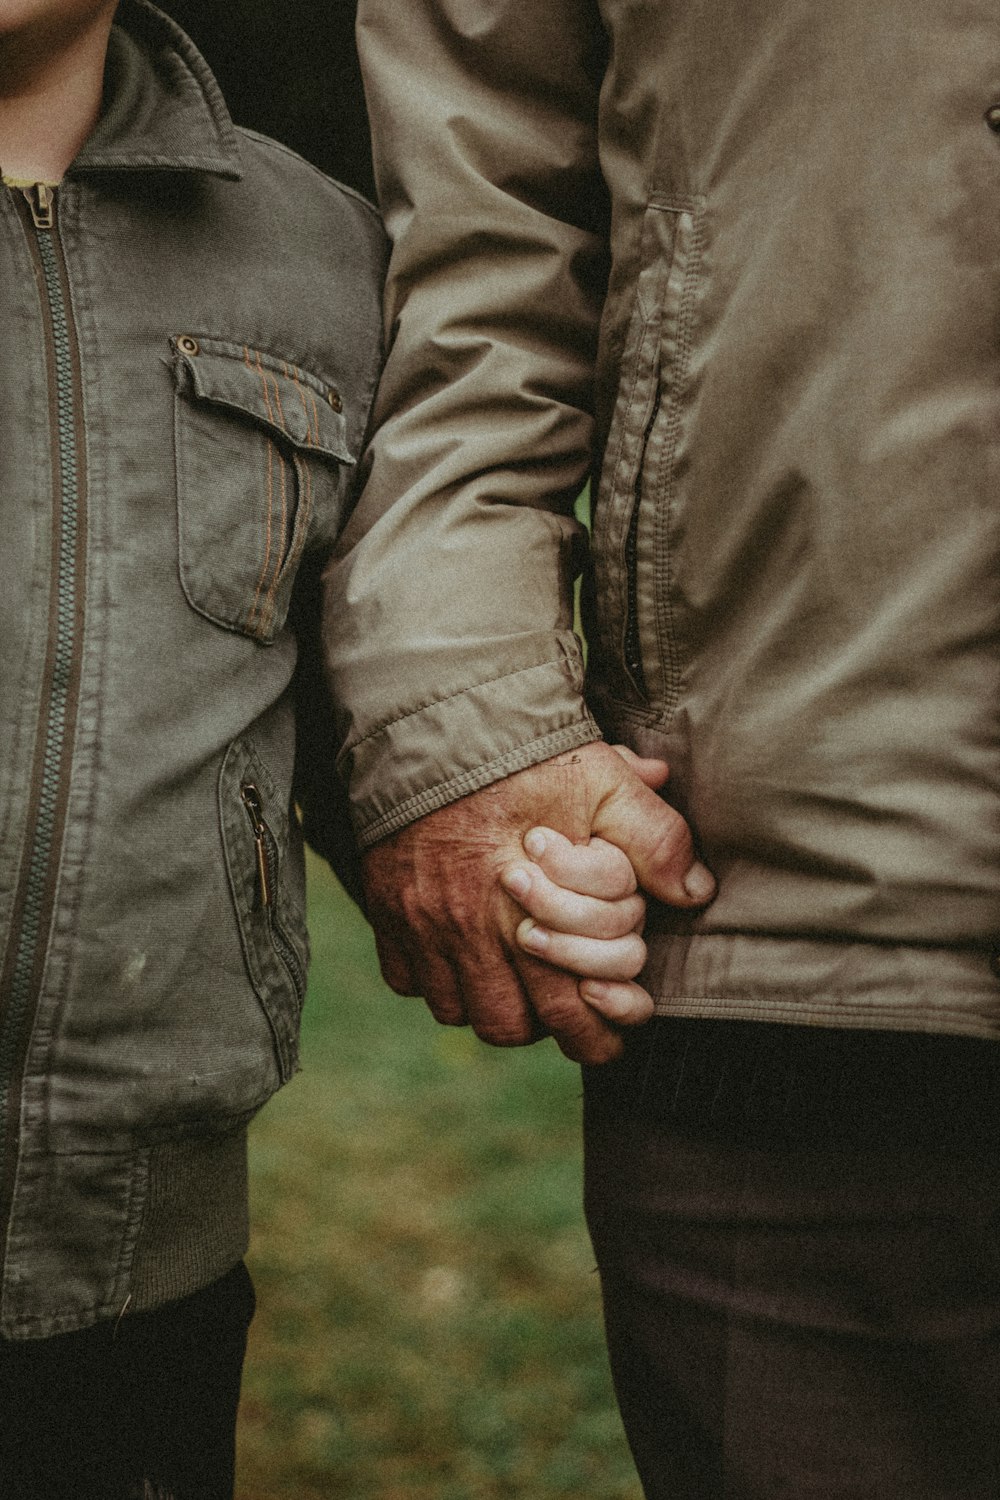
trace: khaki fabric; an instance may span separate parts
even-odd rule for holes
[[[470,752],[496,775],[510,767],[509,724],[526,744],[586,715],[571,678],[555,674],[546,706],[521,689],[523,655],[553,663],[567,649],[563,516],[589,468],[597,475],[587,599],[588,705],[605,734],[672,763],[671,789],[721,887],[716,903],[695,920],[652,913],[648,981],[662,1011],[997,1034],[1000,990],[990,959],[1000,928],[1000,665],[997,324],[1000,259],[1000,142],[986,116],[1000,100],[1000,18],[988,0],[863,0],[658,3],[653,0],[496,0],[487,7],[450,0],[360,0],[358,35],[375,138],[376,173],[392,246],[386,316],[389,353],[361,497],[338,566],[352,604],[348,742],[364,838],[388,829],[384,799],[420,811],[467,788]],[[395,674],[399,720],[388,722],[384,685]],[[369,691],[356,689],[362,660],[377,662]],[[443,698],[424,722],[430,681]]]

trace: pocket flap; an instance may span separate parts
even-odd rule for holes
[[[195,398],[226,408],[251,419],[302,450],[311,450],[345,463],[355,462],[348,448],[341,392],[300,367],[252,347],[204,337],[183,334],[171,338],[178,380]]]

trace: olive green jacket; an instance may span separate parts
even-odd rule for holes
[[[671,789],[720,885],[718,900],[696,919],[652,913],[647,981],[662,1013],[1000,1034],[1000,986],[992,959],[1000,928],[1000,359],[998,353],[1000,150],[1000,17],[992,0],[725,0],[491,0],[360,0],[358,32],[391,252],[386,324],[391,343],[361,499],[340,547],[338,591],[351,603],[333,663],[362,841],[537,758],[603,733],[671,763]],[[597,475],[588,593],[588,713],[570,614],[571,503],[592,465]]]
[[[378,368],[383,233],[372,209],[278,145],[233,127],[204,62],[171,23],[140,0],[127,0],[112,37],[104,115],[55,194],[0,188],[0,354],[5,376],[0,428],[0,1116],[0,1332],[22,1338],[56,1333],[185,1294],[228,1269],[246,1246],[245,1121],[296,1067],[298,1022],[307,960],[301,831],[291,812],[298,640],[317,650],[307,604],[344,519]],[[313,723],[312,742],[332,789],[333,742]]]

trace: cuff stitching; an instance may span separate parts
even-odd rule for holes
[[[552,756],[601,739],[600,729],[586,710],[583,718],[507,752],[482,765],[468,770],[444,782],[415,794],[402,803],[375,818],[366,825],[358,825],[357,836],[359,847],[364,850],[420,817],[520,770],[526,769]]]
[[[567,660],[565,656],[550,658],[510,671],[500,672],[491,677],[422,703],[411,709],[405,710],[371,729],[358,739],[347,743],[344,748],[344,753],[351,752],[408,718],[495,683],[511,677],[553,666],[565,668]]]

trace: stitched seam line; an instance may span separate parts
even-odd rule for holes
[[[627,573],[623,555],[630,517],[630,506],[616,506],[615,502],[627,485],[628,474],[623,472],[624,453],[629,414],[635,401],[646,342],[653,324],[659,327],[661,312],[659,300],[648,318],[644,314],[641,303],[638,282],[644,271],[643,259],[648,212],[651,205],[647,205],[640,232],[639,265],[634,295],[633,310],[626,332],[626,350],[629,346],[629,335],[636,319],[641,320],[641,332],[638,336],[627,397],[623,401],[621,392],[616,399],[612,420],[618,424],[617,441],[612,462],[607,468],[608,478],[606,495],[601,496],[605,486],[599,483],[597,499],[602,525],[595,525],[595,541],[604,533],[608,536],[608,552],[613,549],[617,564],[617,609],[619,619],[625,615],[628,590]],[[618,535],[613,532],[613,522],[618,522]]]
[[[566,750],[573,749],[601,739],[599,727],[588,717],[508,752],[493,760],[415,795],[358,830],[358,844],[364,850],[423,814],[431,812],[463,796]]]
[[[312,476],[310,464],[297,462],[294,458],[295,470],[301,481],[301,497],[302,513],[298,529],[304,545],[312,510]],[[282,362],[285,375],[293,380],[296,388],[306,421],[306,447],[311,448],[314,443],[313,424],[303,388],[298,378],[298,373],[294,368],[290,371],[287,363]],[[319,421],[315,395],[309,392],[315,421],[315,441],[319,441]]]
[[[657,611],[656,622],[660,660],[670,676],[664,684],[663,709],[657,720],[663,724],[670,721],[680,696],[681,671],[673,605],[672,562],[669,536],[672,512],[676,502],[677,480],[676,450],[681,431],[690,359],[694,341],[695,318],[704,248],[703,214],[700,208],[691,215],[691,244],[685,266],[677,328],[677,347],[674,360],[675,398],[669,405],[661,462],[664,467],[654,515],[656,545],[654,559],[657,598],[663,601],[662,611]]]
[[[267,510],[265,536],[265,551],[263,564],[256,588],[253,602],[247,621],[247,628],[251,630],[258,613],[260,598],[270,561],[273,500],[273,466],[275,451],[272,439],[268,435],[267,442]],[[258,354],[256,358],[256,367],[262,381],[266,406],[273,421],[273,414],[266,382]],[[244,345],[244,357],[247,368],[252,371],[254,367],[251,363],[249,349]]]
[[[555,666],[563,670],[565,676],[565,658],[551,658],[510,672],[502,672],[472,685],[424,702],[414,708],[406,710],[376,726],[354,741],[348,741],[344,749],[353,750],[376,738],[386,730],[411,717],[488,686],[523,673],[536,671]]]
[[[274,616],[277,586],[282,567],[285,540],[288,535],[288,513],[287,470],[284,456],[279,453],[279,459],[281,463],[281,519],[280,530],[281,544],[276,550],[273,574],[266,593],[262,613],[262,622],[269,628]],[[272,373],[275,401],[282,433],[287,436],[288,431],[281,400],[279,383],[276,376]],[[266,372],[264,376],[265,388],[269,385]]]
[[[307,430],[307,446],[320,443],[320,430],[318,408],[315,394],[311,389],[308,393],[312,411],[312,418],[310,418],[310,409],[306,402],[304,389],[300,381],[298,370],[293,367],[290,372],[287,363],[283,362],[284,373],[293,380],[297,390],[306,420]]]
[[[293,446],[291,457],[292,471],[298,483],[297,491],[298,503],[290,525],[287,553],[275,576],[271,593],[276,593],[277,585],[289,570],[296,568],[306,543],[313,505],[311,463],[302,460],[297,446]],[[312,406],[312,415],[295,366],[290,368],[286,361],[281,361],[281,367],[284,374],[295,386],[306,423],[305,449],[310,451],[320,439],[318,412],[315,396],[310,390],[309,395]]]
[[[735,993],[730,996],[693,995],[688,993],[682,999],[658,993],[653,997],[656,1013],[662,1015],[698,1015],[707,1009],[740,1012],[752,1011],[760,1017],[768,1019],[785,1018],[805,1024],[849,1023],[856,1018],[858,1025],[869,1025],[872,1018],[909,1030],[916,1018],[929,1030],[939,1029],[926,1023],[931,1015],[936,1022],[949,1018],[956,1022],[981,1021],[985,1019],[972,1009],[934,1005],[932,1012],[923,1007],[844,998],[838,1001],[835,992],[830,992],[822,1001],[805,991],[801,1000],[774,1001],[762,995]],[[991,1034],[1000,1034],[1000,1026],[990,1026]],[[808,1011],[809,1019],[803,1022],[803,1010]]]
[[[299,380],[297,372],[294,368],[290,370],[287,362],[282,361],[282,368],[284,375],[294,383],[306,422],[306,447],[312,446],[314,441],[312,422],[309,409],[306,402],[303,388]],[[313,398],[313,407],[315,411],[315,398]]]
[[[382,221],[377,208],[361,193],[323,172],[290,148],[275,140],[256,131],[249,127],[238,126],[235,134],[248,137],[263,147],[267,148],[274,154],[279,153],[288,157],[300,167],[305,167],[329,187],[336,189],[339,194],[355,202],[366,211],[377,227],[382,228]],[[173,162],[165,158],[165,165],[173,166]]]

